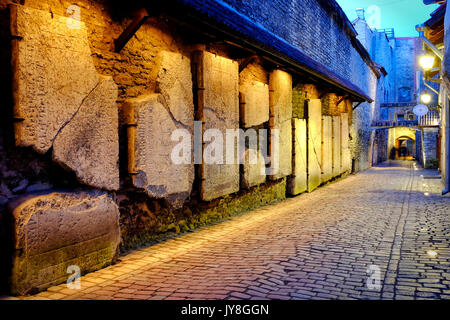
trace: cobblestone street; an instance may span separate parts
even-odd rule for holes
[[[431,299],[450,299],[450,196],[441,197],[441,180],[431,178],[437,171],[416,169],[414,163],[404,161],[387,163],[320,188],[314,192],[289,199],[281,203],[256,210],[228,220],[122,256],[118,264],[81,277],[81,290],[70,290],[64,283],[37,295],[20,298],[42,299]],[[366,285],[369,265],[374,265],[380,269],[381,287],[369,289]]]

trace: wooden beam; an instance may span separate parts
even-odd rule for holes
[[[257,58],[257,55],[251,55],[243,60],[243,61],[239,63],[239,73],[240,73],[253,61]]]
[[[339,106],[340,103],[345,100],[348,96],[348,94],[344,94],[346,95],[342,96],[340,100],[339,99],[336,105],[337,106]]]
[[[134,18],[132,22],[130,24],[122,33],[118,38],[114,40],[114,51],[117,53],[121,51],[122,49],[135,34],[147,19],[148,19],[149,15],[146,9],[145,8],[141,8],[134,14]]]

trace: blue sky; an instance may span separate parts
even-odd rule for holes
[[[415,37],[419,35],[415,30],[415,26],[424,22],[430,18],[430,13],[434,11],[438,6],[437,4],[433,5],[424,5],[422,0],[336,0],[352,22],[356,17],[356,8],[360,8],[369,9],[370,13],[366,13],[366,16],[369,16],[370,22],[378,24],[382,28],[395,28],[395,37]],[[378,11],[380,19],[376,19],[377,15]]]

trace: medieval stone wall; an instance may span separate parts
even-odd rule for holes
[[[80,21],[72,19],[71,2],[55,0],[27,0],[24,6],[11,1],[0,0],[1,29],[0,38],[1,89],[4,96],[0,106],[5,114],[0,125],[0,218],[2,237],[8,239],[0,255],[13,258],[2,267],[11,271],[13,293],[23,294],[63,280],[68,262],[78,264],[86,272],[103,267],[115,259],[118,248],[125,250],[156,239],[162,234],[183,232],[264,205],[283,200],[287,196],[311,190],[353,169],[358,170],[369,167],[370,123],[375,104],[363,103],[355,112],[351,101],[257,58],[242,71],[238,64],[243,62],[225,45],[198,45],[198,35],[159,16],[149,18],[119,53],[114,53],[114,42],[130,22],[127,6],[88,0],[79,1]],[[319,37],[311,22],[302,33],[313,45],[305,48],[305,39],[295,38],[294,28],[302,25],[292,21],[292,29],[279,29],[276,33],[361,87],[371,96],[375,96],[376,76],[353,48],[342,26],[316,2],[308,0],[300,10],[318,16]],[[227,129],[266,129],[269,135],[256,140],[270,152],[266,156],[251,148],[243,156],[244,164],[224,163],[225,157],[210,149],[204,136],[201,152],[217,160],[213,163],[192,163],[196,156],[191,151],[196,142],[191,140],[180,164],[171,163],[176,142],[173,138],[173,132],[182,132],[189,137],[208,129],[224,134]],[[36,232],[36,225],[51,231],[51,237]],[[249,16],[258,22],[269,2],[263,2],[260,16]],[[277,14],[293,14],[281,6]],[[336,45],[335,50],[323,50],[329,43]],[[49,252],[61,252],[56,262]],[[256,154],[256,164],[246,161]],[[27,242],[27,238],[37,237],[39,241]],[[283,21],[271,15],[271,22]],[[8,10],[5,4],[16,3]],[[57,222],[58,215],[65,223]]]

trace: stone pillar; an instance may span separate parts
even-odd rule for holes
[[[292,173],[292,129],[291,125],[292,111],[292,78],[290,74],[281,70],[275,70],[270,74],[269,89],[269,95],[270,99],[269,106],[270,111],[269,126],[271,130],[269,145],[271,160],[271,167],[276,170],[269,178],[275,180],[288,176]],[[275,141],[273,134],[276,129],[279,134],[278,146],[274,145]],[[274,160],[273,150],[278,150],[277,155],[278,161]]]
[[[321,103],[320,99],[310,99],[307,103],[307,115],[308,117],[307,122],[308,152],[308,192],[311,192],[319,186],[321,182],[321,174],[322,170],[321,166],[322,138],[321,130],[322,126]]]
[[[296,195],[306,191],[307,189],[307,148],[306,125],[306,119],[298,119],[294,118],[292,121],[293,130],[292,131],[293,139],[292,174],[288,179],[287,188],[288,193],[292,195]]]
[[[341,119],[341,133],[340,137],[341,141],[341,173],[350,172],[352,168],[350,148],[349,147],[349,135],[348,114],[346,113],[342,113],[340,117]]]
[[[322,137],[321,144],[322,142],[321,159],[321,183],[327,182],[327,181],[331,180],[332,176],[333,160],[333,154],[332,149],[333,145],[332,134],[332,116],[322,116]]]
[[[238,191],[240,186],[239,161],[237,153],[237,144],[233,143],[233,148],[223,148],[223,155],[218,155],[216,163],[205,163],[205,153],[212,155],[214,148],[213,144],[224,146],[227,130],[239,130],[239,67],[237,62],[205,51],[199,51],[194,54],[195,82],[197,93],[198,110],[196,116],[196,120],[202,121],[204,137],[213,141],[203,141],[203,160],[200,166],[201,192],[201,198],[206,201],[221,197]],[[226,163],[226,153],[229,154],[233,153],[233,163]],[[222,141],[216,141],[221,138],[222,136]]]
[[[332,160],[332,176],[335,177],[339,176],[341,173],[341,123],[340,119],[341,120],[340,116],[332,116],[332,128],[333,132],[332,137],[332,151],[333,155]]]

